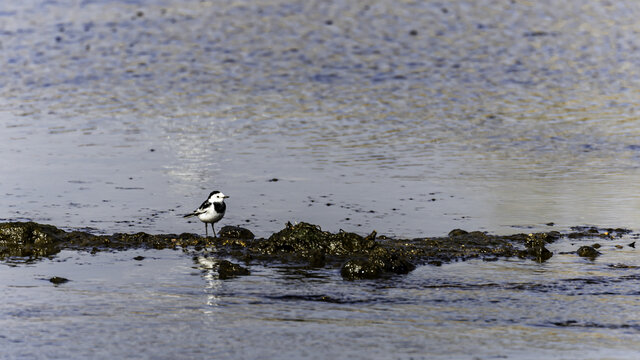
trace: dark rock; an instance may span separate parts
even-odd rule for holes
[[[341,231],[337,234],[333,234],[322,230],[319,226],[302,222],[295,225],[288,223],[286,228],[275,234],[259,244],[262,251],[268,254],[275,254],[279,252],[283,252],[294,253],[303,257],[309,257],[313,254],[317,253],[321,253],[333,255],[344,255],[349,253],[366,251],[375,245],[375,231],[365,238],[357,234]]]
[[[266,239],[255,239],[253,233],[241,227],[229,226],[222,227],[219,238],[206,238],[193,234],[165,234],[153,235],[140,232],[132,234],[94,235],[79,231],[65,232],[52,226],[33,223],[0,223],[0,259],[15,257],[26,257],[30,260],[57,254],[62,248],[95,252],[104,250],[153,249],[181,249],[185,252],[207,253],[218,258],[233,258],[248,264],[259,262],[265,264],[277,263],[298,266],[340,268],[343,277],[350,280],[379,278],[397,274],[406,274],[419,265],[429,264],[437,266],[450,262],[477,258],[489,261],[507,257],[519,257],[541,262],[551,258],[553,253],[546,248],[546,244],[570,235],[572,239],[589,239],[594,238],[611,239],[612,232],[621,237],[625,229],[606,230],[590,227],[576,227],[571,234],[562,234],[556,231],[530,234],[517,234],[505,236],[492,235],[478,231],[452,230],[447,237],[404,239],[394,239],[383,236],[378,238],[375,230],[366,236],[343,231],[332,233],[323,230],[318,226],[309,223],[287,224],[285,228]],[[249,274],[248,269],[225,260],[216,265],[222,278]],[[593,245],[578,249],[579,256],[595,257],[599,254]],[[145,259],[141,255],[134,260]]]
[[[218,269],[219,279],[227,279],[238,276],[243,276],[251,274],[248,269],[237,264],[232,263],[226,260],[221,260],[218,264]]]
[[[143,256],[137,256],[133,258],[133,259],[137,261],[141,261],[145,259],[145,257]]]
[[[218,233],[219,236],[223,238],[242,239],[246,239],[251,240],[255,238],[255,235],[248,229],[237,226],[223,226]]]
[[[563,236],[559,231],[549,231],[551,232],[543,233],[541,234],[546,234],[546,236],[545,240],[549,243],[551,243],[559,239]]]
[[[321,252],[316,252],[318,253],[311,253],[308,259],[309,261],[309,266],[315,268],[320,268],[325,266],[326,264],[326,258],[325,254]]]
[[[529,234],[524,244],[526,248],[526,253],[525,257],[532,258],[538,262],[543,262],[551,258],[553,254],[544,246],[549,242],[552,241],[551,237],[546,233],[536,233],[534,234]]]
[[[464,230],[459,229],[455,229],[451,231],[448,234],[449,237],[455,237],[464,235],[468,234],[468,232]]]
[[[594,258],[600,255],[600,251],[599,253],[594,247],[590,246],[582,246],[577,250],[577,254],[582,257]]]
[[[537,247],[532,247],[528,248],[525,252],[526,255],[523,257],[530,258],[531,258],[537,262],[541,263],[547,260],[553,256],[553,253],[547,249],[543,246],[535,246]]]
[[[322,231],[319,226],[306,223],[301,223],[294,225],[287,223],[286,228],[270,236],[266,241],[261,243],[261,250],[268,254],[274,254],[281,252],[295,253],[301,256],[308,256],[309,254],[319,252],[326,253],[327,248],[331,247],[330,240],[331,233]]]
[[[611,264],[607,267],[618,269],[635,269],[640,268],[639,266],[630,265],[624,264]]]
[[[551,33],[544,31],[531,31],[529,32],[525,32],[523,35],[526,37],[538,37],[551,35],[553,33]]]
[[[369,260],[381,268],[385,272],[397,274],[405,274],[415,269],[415,265],[414,265],[401,255],[389,249],[381,247],[377,247],[369,254]]]
[[[530,234],[524,244],[526,248],[543,247],[547,243],[544,237],[538,236],[537,235],[539,234]]]
[[[348,261],[342,266],[341,271],[341,275],[344,279],[349,280],[374,279],[380,278],[383,273],[382,268],[376,264],[368,260],[364,259],[353,259]]]
[[[343,278],[348,280],[367,279],[372,279],[379,278],[387,274],[405,274],[415,269],[414,265],[402,256],[382,247],[377,247],[370,252],[367,258],[358,258],[347,261],[341,268],[341,274]]]
[[[54,255],[60,251],[58,245],[63,239],[65,232],[49,225],[38,224],[33,222],[0,223],[0,258],[14,256],[36,258]]]
[[[331,249],[335,254],[344,254],[367,251],[375,247],[377,241],[375,241],[377,233],[374,231],[364,238],[358,234],[346,232],[341,230],[338,234],[332,235],[332,240],[336,246]]]
[[[49,279],[50,282],[57,285],[60,284],[62,284],[68,282],[69,280],[63,277],[54,276]]]

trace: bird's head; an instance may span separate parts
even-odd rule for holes
[[[209,197],[209,201],[212,202],[220,202],[224,201],[225,198],[229,198],[229,196],[224,195],[222,192],[218,191],[214,191],[210,193]]]

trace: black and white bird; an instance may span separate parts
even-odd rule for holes
[[[205,223],[205,233],[208,238],[208,225],[210,222],[215,238],[216,236],[214,224],[223,218],[226,210],[226,205],[224,202],[224,198],[230,198],[219,191],[214,191],[210,193],[208,198],[204,201],[200,207],[191,213],[184,215],[185,218],[195,216],[199,217],[199,220]]]

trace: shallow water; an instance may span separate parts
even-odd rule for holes
[[[640,322],[637,300],[640,281],[640,261],[632,248],[616,249],[615,245],[624,243],[629,239],[622,239],[600,248],[605,254],[593,262],[571,254],[557,255],[544,265],[522,260],[476,261],[421,267],[408,275],[383,281],[342,282],[338,270],[251,266],[252,275],[229,280],[219,280],[208,258],[192,259],[192,254],[169,250],[137,251],[91,254],[64,251],[54,259],[26,265],[0,267],[0,286],[3,302],[0,312],[0,338],[5,358],[244,358],[315,359],[338,358],[458,359],[533,358],[631,359],[640,352],[637,340]],[[52,275],[71,279],[66,283],[54,286],[48,280]],[[614,268],[621,262],[637,268]]]
[[[564,229],[577,224],[638,228],[640,164],[639,90],[640,74],[640,4],[633,1],[599,2],[508,2],[480,1],[439,2],[179,1],[53,1],[1,2],[0,8],[0,220],[30,220],[100,233],[147,231],[151,233],[202,232],[202,225],[178,216],[195,209],[212,189],[231,195],[223,225],[244,225],[262,237],[282,228],[285,221],[309,221],[332,231],[377,232],[394,237],[438,236],[457,228],[503,234],[521,231]],[[615,270],[557,254],[545,265],[523,262],[469,263],[419,269],[397,283],[345,283],[320,271],[319,280],[254,267],[252,276],[227,282],[212,281],[179,253],[161,252],[139,266],[129,254],[65,255],[70,259],[2,269],[3,292],[14,303],[0,307],[17,335],[36,334],[44,343],[34,346],[8,335],[0,340],[15,344],[13,357],[28,357],[43,347],[58,351],[79,347],[80,354],[98,350],[135,358],[131,344],[147,350],[139,357],[185,354],[187,358],[218,350],[220,357],[256,357],[255,348],[273,351],[269,356],[294,358],[318,356],[318,349],[335,354],[412,357],[458,354],[462,357],[544,353],[559,358],[583,348],[592,358],[624,358],[637,349],[630,338],[638,336],[637,318],[618,319],[607,310],[620,308],[632,315],[636,270]],[[625,281],[575,285],[597,293],[601,287],[623,287],[585,296],[560,280],[562,276],[597,278],[599,273]],[[354,297],[355,303],[328,303],[281,296],[303,289],[315,296],[329,286],[332,298]],[[37,279],[53,271],[72,271],[71,283],[56,287]],[[63,299],[54,309],[31,301],[39,296]],[[154,268],[153,277],[128,278],[128,269],[145,272]],[[536,289],[512,289],[520,274]],[[548,294],[536,288],[547,281],[558,286]],[[635,262],[633,249],[613,262]],[[463,286],[428,287],[455,279]],[[185,346],[159,346],[175,337]],[[277,345],[295,343],[290,353],[282,353]],[[118,325],[135,313],[136,326]],[[478,274],[498,285],[484,288]],[[209,297],[222,299],[222,306],[207,305]],[[90,348],[72,340],[85,335]],[[493,299],[508,313],[495,313]],[[531,308],[545,310],[528,316]],[[23,313],[22,304],[35,306]],[[336,347],[325,346],[329,337]]]

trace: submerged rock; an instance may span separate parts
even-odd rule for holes
[[[57,254],[61,249],[74,249],[94,253],[105,249],[122,250],[138,248],[173,249],[189,247],[203,254],[209,254],[217,258],[235,258],[247,264],[256,263],[284,263],[311,268],[325,267],[338,268],[343,278],[348,280],[371,279],[409,273],[418,265],[430,264],[434,265],[476,258],[493,261],[499,258],[520,257],[543,263],[554,255],[545,246],[561,237],[582,238],[592,238],[596,236],[603,238],[619,237],[629,232],[623,229],[572,228],[573,232],[564,235],[556,231],[528,234],[519,234],[499,236],[477,231],[452,230],[446,237],[405,239],[377,238],[375,230],[366,236],[343,231],[333,233],[322,230],[319,226],[307,223],[287,224],[284,229],[265,239],[256,239],[252,232],[245,228],[229,226],[221,228],[218,238],[206,238],[193,234],[167,234],[153,235],[140,232],[132,234],[95,235],[78,231],[66,232],[53,226],[27,222],[0,223],[0,259],[19,257],[33,260]],[[249,274],[248,268],[221,259],[216,265],[221,279]],[[593,247],[585,246],[577,250],[580,256],[594,257],[600,254]]]
[[[69,280],[63,277],[54,276],[49,279],[50,282],[56,285],[62,284],[68,282]]]
[[[577,251],[578,256],[583,257],[594,258],[600,255],[600,251],[599,253],[593,246],[581,246]]]

